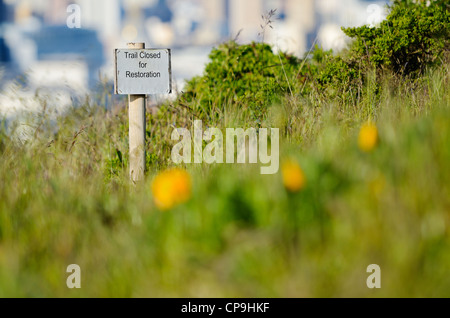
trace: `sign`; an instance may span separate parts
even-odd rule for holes
[[[171,49],[115,49],[115,94],[143,95],[150,94],[166,94],[171,93],[172,89],[171,68]]]

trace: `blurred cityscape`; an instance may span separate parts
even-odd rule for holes
[[[172,64],[175,87],[174,91],[181,90],[185,80],[202,73],[211,48],[223,41],[236,38],[238,42],[263,41],[272,44],[275,48],[301,56],[316,44],[328,49],[338,50],[344,48],[347,40],[340,29],[341,26],[375,25],[385,18],[385,6],[389,1],[336,0],[128,0],[0,0],[0,117],[8,116],[18,109],[32,110],[36,91],[59,98],[57,103],[70,104],[74,96],[82,96],[95,89],[104,81],[112,83],[114,71],[113,66],[113,49],[126,47],[127,42],[145,42],[147,47],[172,48]],[[276,8],[270,27],[264,28],[264,15]],[[20,89],[20,97],[10,93]]]

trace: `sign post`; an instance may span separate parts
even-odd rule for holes
[[[115,49],[115,94],[129,94],[129,155],[130,177],[131,181],[136,182],[143,180],[145,171],[145,161],[146,157],[145,148],[146,124],[146,94],[158,94],[171,93],[171,54],[170,49],[145,49],[145,43],[128,43],[128,49]]]
[[[146,120],[145,116],[146,112],[146,95],[133,95],[129,95],[129,154],[130,176],[131,180],[135,182],[142,180],[144,178],[145,168],[145,159],[146,155],[145,148]],[[127,48],[134,49],[145,49],[145,43],[129,43]]]

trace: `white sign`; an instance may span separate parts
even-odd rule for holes
[[[115,78],[115,93],[118,94],[144,95],[149,94],[167,94],[172,92],[171,77],[171,53],[170,49],[115,49],[115,67],[116,71]]]

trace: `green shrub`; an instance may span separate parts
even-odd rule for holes
[[[341,28],[353,40],[348,49],[335,56],[332,51],[324,51],[318,47],[312,52],[310,61],[316,69],[312,74],[315,79],[316,90],[319,95],[338,100],[344,104],[360,105],[364,101],[368,102],[372,108],[380,97],[381,87],[387,78],[392,86],[407,79],[418,79],[427,68],[440,64],[447,63],[448,59],[450,30],[448,4],[442,0],[433,1],[427,6],[426,2],[415,2],[404,0],[394,2],[386,19],[376,27],[365,26],[353,28]],[[398,79],[392,82],[392,75]]]
[[[186,89],[180,100],[181,103],[195,104],[192,108],[198,108],[200,112],[212,115],[215,109],[223,109],[230,103],[245,106],[251,111],[254,118],[260,118],[271,103],[281,95],[290,93],[290,82],[296,76],[299,69],[300,60],[294,56],[283,53],[275,54],[269,45],[262,43],[253,43],[246,45],[240,45],[233,41],[229,41],[212,50],[209,57],[211,62],[207,65],[203,76],[194,78],[187,83]]]
[[[341,93],[340,87],[349,87],[360,83],[360,70],[356,64],[348,62],[343,56],[334,56],[331,51],[324,51],[317,46],[312,53],[312,60],[315,65],[316,63],[316,72],[312,73],[314,74],[318,85],[317,86],[319,90],[326,90],[329,94],[331,91],[336,92],[336,88]]]
[[[415,3],[403,0],[394,2],[386,19],[377,27],[364,26],[355,28],[343,28],[344,33],[355,40],[350,49],[350,58],[363,61],[378,68],[390,70],[398,74],[416,76],[424,71],[426,67],[435,64],[449,47],[450,25],[450,17],[447,1],[437,0],[428,5],[426,0]]]

